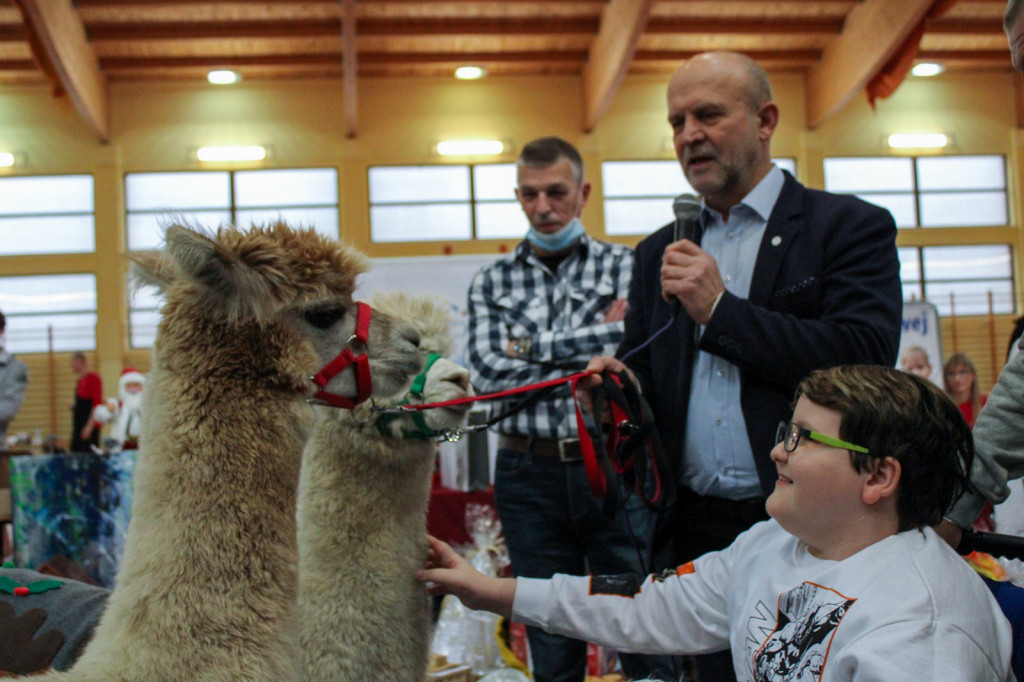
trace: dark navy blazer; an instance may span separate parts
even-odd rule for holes
[[[701,338],[699,349],[722,357],[740,368],[742,410],[764,495],[773,491],[777,474],[769,455],[779,421],[790,418],[790,405],[798,382],[814,369],[844,364],[895,365],[901,327],[902,297],[894,220],[887,211],[851,196],[830,194],[806,188],[786,172],[784,185],[767,224],[756,260],[748,300],[725,292]],[[626,362],[637,375],[654,411],[661,440],[679,476],[694,355],[694,321],[682,309],[673,327]],[[637,245],[623,341],[616,354],[620,357],[642,343],[669,320],[670,308],[661,296],[660,269],[664,248],[673,241],[673,225],[669,223]]]

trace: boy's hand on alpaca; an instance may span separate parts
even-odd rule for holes
[[[432,536],[428,536],[427,568],[417,572],[416,576],[419,581],[427,583],[430,594],[452,594],[458,597],[468,608],[476,610],[487,610],[510,618],[515,592],[515,579],[505,579],[486,576],[475,569],[446,543]]]

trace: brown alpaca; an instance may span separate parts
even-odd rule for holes
[[[422,682],[426,677],[431,629],[429,602],[425,587],[415,579],[415,571],[424,565],[426,554],[426,515],[435,454],[434,441],[402,437],[402,431],[416,431],[408,416],[390,423],[383,435],[361,407],[355,413],[319,408],[320,416],[304,452],[299,492],[299,546],[300,554],[299,617],[306,682],[334,681],[351,682],[375,680]],[[430,300],[397,296],[373,298],[374,307],[411,323],[421,335],[423,352],[443,354],[449,351],[449,320],[444,309]],[[432,364],[426,374],[422,398],[412,402],[438,402],[470,395],[468,371],[443,357]],[[438,431],[457,427],[464,421],[468,406],[423,411],[427,426]]]
[[[352,292],[364,265],[360,255],[309,230],[298,231],[279,224],[246,232],[220,228],[214,236],[176,225],[166,231],[166,251],[133,255],[136,274],[161,288],[166,297],[145,398],[145,420],[135,476],[135,498],[125,552],[109,604],[85,653],[70,671],[31,679],[152,682],[160,680],[285,681],[301,679],[295,606],[297,589],[296,498],[301,452],[314,416],[304,397],[315,390],[309,378],[346,346],[355,326]],[[415,330],[374,314],[367,345],[374,391],[386,396],[402,389],[422,365]],[[335,393],[354,394],[351,372],[343,372],[326,387]]]

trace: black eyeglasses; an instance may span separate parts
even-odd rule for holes
[[[868,449],[800,426],[792,422],[780,422],[776,433],[776,445],[783,443],[785,451],[791,453],[798,447],[800,439],[805,438],[833,447],[850,450],[861,453],[868,454]]]

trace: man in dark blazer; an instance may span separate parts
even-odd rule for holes
[[[895,364],[901,324],[902,299],[894,222],[889,212],[855,198],[807,189],[772,163],[769,146],[779,116],[764,69],[736,52],[698,54],[677,70],[668,86],[668,119],[673,128],[675,150],[689,183],[703,196],[699,222],[690,238],[676,239],[673,223],[665,226],[637,245],[624,338],[615,358],[592,358],[588,369],[621,371],[628,368],[637,378],[654,411],[658,431],[679,485],[677,500],[660,518],[655,563],[659,568],[676,567],[707,552],[727,547],[739,533],[766,517],[764,499],[773,489],[778,475],[769,455],[779,422],[789,420],[791,400],[798,382],[814,369],[843,364]],[[734,679],[727,656],[698,663],[701,681]],[[678,300],[679,311],[674,321],[670,301]]]

